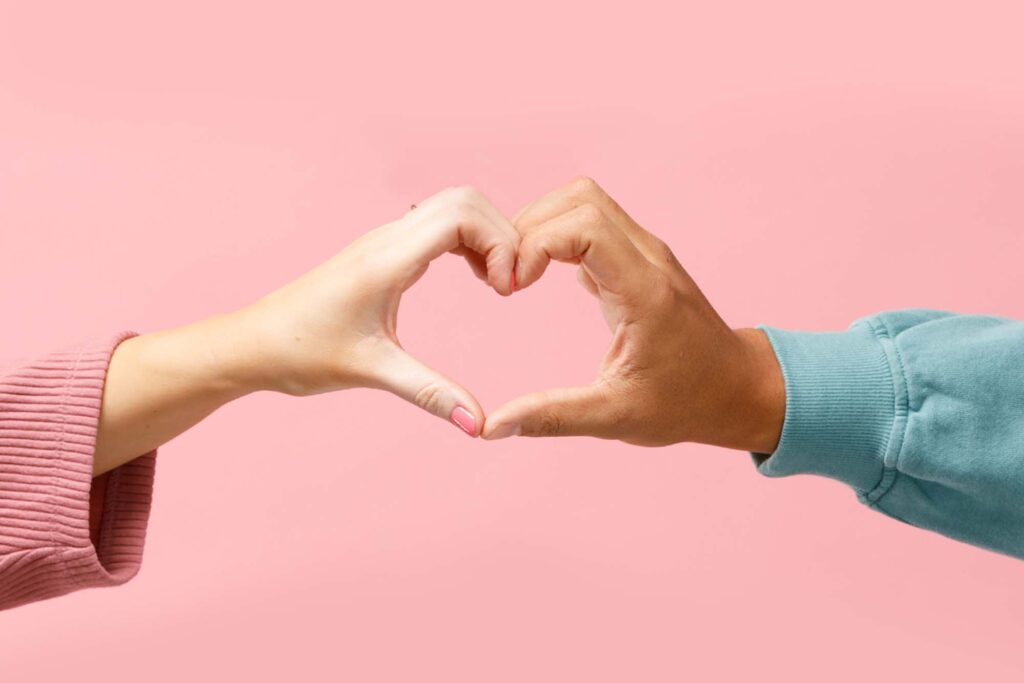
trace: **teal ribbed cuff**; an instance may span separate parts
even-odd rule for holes
[[[791,332],[763,326],[780,364],[784,378],[786,394],[785,420],[778,448],[769,456],[754,454],[761,474],[774,477],[805,473],[821,475],[845,482],[863,495],[870,493],[883,481],[885,455],[896,415],[893,373],[882,343],[868,324],[859,323],[845,332],[833,333]]]

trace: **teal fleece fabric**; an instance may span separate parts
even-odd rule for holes
[[[906,310],[882,313],[857,321],[844,333],[792,332],[764,326],[783,371],[787,398],[785,419],[780,441],[773,455],[754,455],[760,473],[773,477],[807,473],[831,477],[852,486],[863,503],[898,520],[992,550],[1024,558],[1024,322],[995,317],[957,314],[928,310]]]

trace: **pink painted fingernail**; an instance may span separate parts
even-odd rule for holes
[[[476,430],[476,425],[475,416],[462,406],[456,406],[453,410],[450,416],[450,420],[463,431],[467,434],[474,437],[477,435]]]

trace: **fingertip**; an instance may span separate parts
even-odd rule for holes
[[[514,422],[494,423],[488,422],[485,426],[484,430],[481,436],[484,440],[492,441],[521,435],[522,431],[522,426]]]
[[[522,434],[522,425],[510,424],[505,424],[483,433],[481,435],[485,441],[495,441],[512,436],[518,436]]]
[[[524,289],[528,284],[525,278],[523,260],[522,262],[521,254],[517,253],[517,254],[513,268],[513,279],[517,289]]]
[[[516,406],[522,399],[520,398],[504,405],[488,415],[481,431],[481,437],[485,440],[496,440],[521,435],[522,431],[522,413]]]
[[[495,272],[491,272],[486,280],[497,295],[504,297],[510,296],[514,290],[511,283],[511,277],[507,278]]]
[[[507,296],[513,293],[517,285],[516,271],[517,251],[513,245],[507,244],[502,244],[489,251],[486,257],[486,263],[488,283],[500,296]]]
[[[532,238],[528,236],[521,244],[517,254],[514,267],[516,286],[517,290],[523,290],[531,286],[543,276],[549,265],[551,260],[540,241],[536,237]]]
[[[517,275],[516,281],[517,290],[521,291],[526,289],[540,280],[543,274],[543,270],[536,268],[531,268],[523,266]]]
[[[507,278],[496,274],[489,280],[489,283],[497,294],[503,297],[511,296],[516,290],[516,278],[515,271],[511,270]]]
[[[450,421],[467,435],[474,438],[478,436],[478,425],[480,422],[474,414],[468,409],[461,405],[457,405],[452,411],[449,417]]]
[[[394,345],[390,356],[382,360],[377,366],[378,386],[417,406],[434,416],[449,422],[471,437],[478,436],[484,423],[484,412],[475,397],[462,386],[413,357],[400,347]]]

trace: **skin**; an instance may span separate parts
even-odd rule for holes
[[[473,437],[586,435],[648,446],[693,441],[770,454],[778,442],[785,410],[784,386],[779,366],[763,332],[749,329],[732,330],[723,322],[665,244],[630,218],[594,181],[583,177],[529,204],[510,222],[473,188],[450,188],[424,201],[400,219],[365,234],[326,263],[242,310],[123,342],[112,356],[103,396],[93,471],[100,475],[171,440],[229,402],[257,391],[269,390],[300,396],[358,387],[386,390],[458,426]],[[552,259],[579,265],[579,281],[598,301],[613,338],[592,385],[544,391],[514,399],[484,420],[483,409],[468,390],[404,352],[396,334],[400,296],[425,273],[431,261],[448,252],[462,255],[478,277],[504,297],[539,280]]]
[[[779,440],[785,409],[784,383],[778,363],[763,331],[728,327],[664,243],[639,225],[592,180],[582,177],[533,202],[519,212],[512,222],[522,237],[516,274],[518,286],[524,289],[539,279],[552,260],[579,265],[578,280],[597,300],[613,336],[595,380],[588,386],[548,390],[523,396],[503,405],[489,416],[482,437],[586,435],[651,447],[690,441],[763,453],[773,453]]]
[[[484,413],[474,396],[459,384],[406,353],[396,335],[400,298],[426,271],[431,261],[449,252],[464,256],[475,273],[501,295],[510,295],[519,236],[510,223],[481,193],[470,188],[450,188],[424,201],[400,219],[365,234],[327,262],[242,310],[181,327],[128,339],[112,355],[104,390],[94,461],[94,475],[102,474],[171,440],[225,404],[256,391],[267,390],[300,396],[358,387],[386,390],[448,421],[457,407],[463,410],[460,428],[477,437],[484,422]]]

